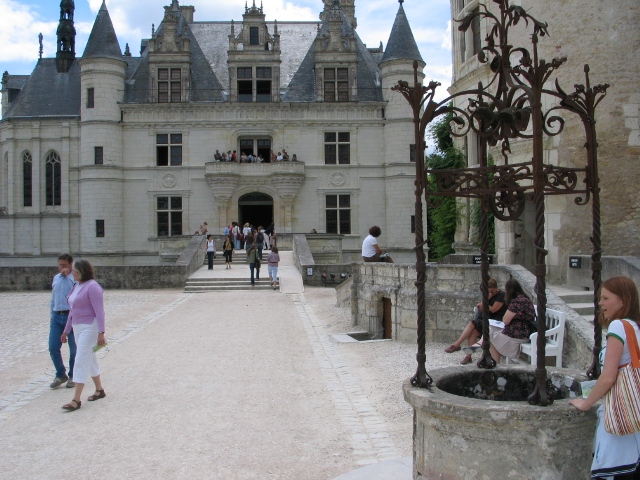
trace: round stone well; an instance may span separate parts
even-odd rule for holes
[[[531,405],[525,400],[535,385],[534,368],[522,366],[502,366],[489,370],[459,366],[429,371],[434,383],[431,389],[412,388],[409,379],[403,383],[404,398],[414,408],[414,466],[413,479],[418,480],[488,480],[503,479],[526,480],[572,480],[589,478],[592,453],[592,443],[596,421],[596,406],[588,412],[579,412],[567,402],[580,394],[579,383],[587,379],[581,371],[558,368],[547,368],[548,388],[554,399],[553,404],[546,407]]]

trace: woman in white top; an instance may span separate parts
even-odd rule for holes
[[[362,246],[362,256],[364,262],[380,262],[393,263],[393,260],[384,252],[380,248],[377,242],[377,237],[381,236],[381,229],[377,226],[372,226],[369,230],[369,235],[364,240]]]
[[[568,402],[581,411],[587,411],[610,390],[616,381],[620,367],[630,363],[631,357],[624,326],[626,322],[633,327],[637,338],[640,338],[640,305],[636,284],[630,279],[621,275],[605,281],[600,292],[600,314],[599,321],[603,327],[607,329],[606,345],[600,353],[601,374],[589,395],[586,399],[578,398]],[[604,408],[602,404],[597,411],[598,416],[594,444],[594,454],[591,469],[591,479],[640,479],[640,432],[633,434],[619,436],[608,433],[604,427]]]
[[[213,235],[209,234],[208,236],[207,234],[207,248],[208,264],[208,268],[209,270],[213,270],[213,262],[215,251],[215,244],[214,240]]]

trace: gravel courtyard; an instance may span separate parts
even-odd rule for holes
[[[353,331],[349,310],[336,307],[335,291],[330,288],[307,288],[303,294],[285,295],[275,291],[186,293],[181,290],[111,290],[105,292],[108,348],[98,354],[107,398],[94,403],[85,401],[93,386],[87,384],[81,410],[65,414],[60,407],[71,399],[71,389],[49,389],[54,373],[47,349],[49,292],[0,293],[0,459],[6,478],[67,478],[80,472],[86,477],[141,478],[288,479],[331,479],[362,466],[412,454],[412,410],[402,399],[401,383],[415,372],[416,345],[389,341],[350,343],[337,343],[330,334]],[[444,355],[444,345],[432,344],[428,346],[428,369],[457,364],[462,354]]]

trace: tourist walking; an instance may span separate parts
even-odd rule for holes
[[[255,244],[251,244],[247,252],[248,257],[249,261],[250,275],[251,285],[254,286],[256,282],[254,281],[259,279],[260,269],[261,266],[259,257],[258,256],[257,246]],[[255,270],[255,279],[254,278],[254,268]]]
[[[271,251],[268,256],[267,263],[268,261],[268,273],[271,286],[274,290],[279,286],[278,277],[278,267],[280,259],[277,247],[273,247]]]
[[[50,383],[50,388],[57,388],[66,382],[66,388],[74,388],[73,374],[76,352],[76,345],[73,331],[69,332],[68,338],[69,354],[69,368],[67,376],[61,352],[62,343],[61,336],[67,323],[69,308],[67,297],[74,285],[75,281],[72,271],[73,257],[66,253],[58,256],[58,268],[59,272],[53,279],[50,306],[49,352],[56,371],[54,382]]]
[[[237,222],[232,222],[232,233],[235,246],[236,251],[237,250],[241,249],[241,242],[240,238],[241,232],[239,225]]]
[[[73,274],[77,282],[69,293],[68,300],[70,310],[65,328],[61,336],[61,342],[66,343],[70,332],[73,328],[77,349],[74,370],[75,391],[73,399],[62,407],[69,412],[81,408],[81,395],[89,376],[93,379],[96,391],[88,397],[88,401],[98,400],[106,396],[101,383],[100,372],[95,351],[100,347],[106,344],[105,337],[105,317],[103,295],[103,289],[94,279],[94,270],[90,262],[86,260],[76,260],[73,264]]]
[[[215,242],[213,237],[210,233],[207,237],[207,248],[208,266],[208,270],[213,270],[213,261],[215,253]]]
[[[582,411],[588,411],[599,400],[607,394],[618,380],[620,368],[630,363],[632,359],[631,349],[637,349],[640,336],[640,307],[637,286],[629,277],[619,276],[607,280],[601,288],[599,301],[600,311],[599,321],[603,328],[607,329],[606,346],[601,350],[599,358],[601,373],[597,381],[586,399],[578,398],[572,400],[568,403]],[[591,474],[591,479],[640,479],[640,432],[623,435],[615,435],[606,431],[604,423],[605,406],[601,405],[598,409]],[[634,413],[629,406],[618,414],[622,415],[626,414],[630,418],[637,417],[638,404]]]
[[[223,253],[225,260],[226,265],[226,269],[231,269],[232,258],[234,246],[231,238],[231,234],[226,236],[223,246]]]
[[[270,249],[277,246],[276,239],[276,234],[274,222],[273,222],[266,228],[265,232],[269,238],[270,245]]]
[[[258,254],[261,261],[263,258],[262,254],[264,246],[264,241],[265,235],[263,231],[263,227],[259,225],[256,237],[257,246],[258,250]]]

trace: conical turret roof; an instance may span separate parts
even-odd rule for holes
[[[424,63],[418,48],[403,7],[401,3],[390,35],[386,50],[380,63],[391,60],[403,59],[410,60],[417,60]]]
[[[122,59],[122,52],[108,11],[104,0],[98,13],[84,52],[83,58],[113,58]]]

